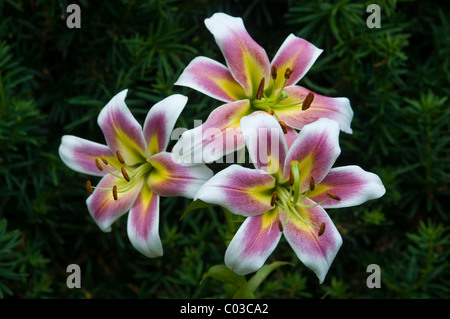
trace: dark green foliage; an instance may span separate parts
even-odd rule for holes
[[[203,55],[223,62],[223,57],[202,21],[218,11],[242,17],[251,36],[265,48],[271,59],[290,32],[302,37],[325,50],[300,84],[323,95],[348,97],[355,112],[352,135],[341,133],[340,140],[342,151],[337,166],[355,164],[380,176],[387,190],[383,198],[355,207],[328,211],[345,241],[322,286],[310,270],[303,266],[284,238],[267,262],[284,261],[293,265],[276,268],[252,293],[261,298],[450,298],[448,205],[450,172],[450,47],[449,5],[422,1],[377,1],[381,8],[381,28],[369,29],[366,24],[368,1],[256,1],[206,1],[77,1],[81,8],[81,30],[66,27],[67,7],[72,1],[0,1],[0,298],[220,298],[233,296],[237,287],[203,276],[212,266],[222,264],[230,229],[238,227],[242,219],[231,218],[216,206],[193,210],[179,220],[191,201],[180,198],[162,198],[160,232],[165,256],[149,260],[133,249],[126,235],[126,216],[117,221],[110,233],[102,233],[90,217],[85,205],[86,193],[83,187],[87,176],[73,172],[62,163],[57,152],[62,135],[69,134],[104,143],[96,121],[99,110],[120,90],[130,88],[126,102],[141,123],[151,105],[173,93],[187,94],[190,100],[177,125],[192,129],[194,119],[205,120],[210,112],[221,103],[192,90],[173,85],[185,66],[196,56]],[[68,264],[80,264],[82,275],[81,289],[69,289],[66,284]],[[381,266],[381,288],[368,289],[366,283],[370,263]]]

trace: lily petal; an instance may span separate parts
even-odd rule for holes
[[[106,141],[111,150],[114,154],[118,151],[120,151],[127,164],[132,165],[143,162],[147,156],[145,141],[141,126],[133,116],[125,103],[125,98],[128,90],[123,90],[111,99],[105,107],[103,108],[98,117],[98,123],[104,133]]]
[[[189,167],[183,166],[173,161],[171,153],[163,152],[150,157],[148,161],[153,167],[153,168],[148,179],[148,186],[157,194],[163,196],[183,196],[189,198],[194,198],[195,195],[200,187],[213,176],[213,171],[204,165],[200,165]]]
[[[284,164],[287,151],[287,146],[285,137],[282,129],[277,120],[266,112],[261,111],[259,112],[255,112],[250,115],[246,116],[241,119],[241,126],[250,158],[254,164],[256,168],[264,170],[269,174],[273,174],[280,171],[280,175],[283,175]]]
[[[95,158],[99,159],[101,155],[105,156],[110,161],[114,161],[114,156],[111,152],[108,146],[70,135],[66,135],[62,137],[61,144],[59,148],[59,155],[63,162],[70,168],[80,173],[97,176],[102,176],[106,174],[106,171],[100,171],[95,164]]]
[[[255,96],[261,79],[265,78],[267,84],[270,73],[270,64],[265,50],[254,41],[248,33],[241,18],[233,17],[223,13],[216,13],[210,18],[205,20],[205,25],[213,35],[226,60],[229,69],[235,79],[244,89],[248,97]]]
[[[312,92],[314,95],[314,99],[311,105],[307,110],[303,111],[301,105],[285,106],[305,101],[305,97],[312,91],[299,86],[290,86],[285,88],[284,92],[288,93],[289,97],[281,101],[274,110],[279,117],[283,121],[288,125],[297,129],[301,129],[306,125],[313,122],[322,117],[334,120],[338,122],[341,130],[347,133],[352,133],[352,130],[350,126],[353,116],[353,111],[347,98],[341,97],[333,98],[320,95]]]
[[[177,85],[189,87],[216,99],[226,102],[231,102],[237,100],[245,99],[246,95],[244,90],[238,82],[234,78],[226,66],[216,61],[206,57],[196,57],[184,70],[181,75],[175,83]]]
[[[320,237],[317,229],[307,224],[291,213],[288,218],[285,214],[282,218],[284,221],[284,236],[298,257],[304,265],[313,270],[319,279],[321,284],[324,280],[326,275],[336,255],[342,244],[342,238],[332,221],[324,209],[319,206],[308,208],[303,208],[296,206],[297,212],[311,224],[320,226],[324,222],[326,226],[324,232]],[[307,198],[302,203],[309,205],[315,203]]]
[[[195,128],[183,133],[180,139],[173,147],[172,153],[176,162],[187,166],[202,163],[209,163],[222,158],[225,155],[240,149],[245,146],[245,143],[240,126],[240,119],[251,112],[250,102],[246,99],[225,104],[212,111],[205,123]]]
[[[181,112],[184,108],[187,102],[187,97],[179,94],[175,94],[168,97],[154,105],[148,113],[144,125],[144,136],[147,143],[147,148],[150,154],[153,155],[160,152],[165,151],[169,142],[171,133]]]
[[[195,199],[199,199],[205,202],[222,206],[236,215],[253,216],[261,214],[271,209],[271,201],[273,190],[275,186],[275,179],[270,175],[261,170],[245,168],[239,165],[232,165],[217,173],[200,188]]]
[[[86,201],[89,212],[102,231],[107,232],[111,231],[111,226],[114,222],[128,211],[129,211],[137,198],[144,182],[144,178],[137,181],[133,187],[124,193],[120,193],[120,187],[126,187],[127,182],[123,179],[115,177],[112,175],[105,175],[100,181],[92,195],[89,196]],[[119,190],[117,200],[114,199],[112,189],[115,184]],[[101,189],[99,188],[106,188],[110,190]]]
[[[286,82],[286,86],[290,86],[296,84],[309,70],[319,56],[323,51],[307,41],[292,34],[290,34],[281,46],[270,64],[276,66],[279,72],[284,72],[288,67],[293,71],[290,77]],[[279,89],[284,81],[284,76],[278,76],[275,83],[275,88]]]
[[[129,213],[127,225],[127,232],[132,245],[140,252],[146,256],[151,258],[158,257],[163,255],[163,249],[158,230],[159,226],[159,196],[152,191],[145,183],[140,193]]]
[[[323,118],[315,122],[307,125],[301,130],[298,137],[292,145],[288,152],[286,159],[284,172],[286,178],[288,173],[290,173],[290,163],[295,160],[299,162],[300,176],[301,179],[300,190],[302,192],[308,189],[310,184],[310,177],[313,177],[315,184],[319,184],[328,173],[336,160],[340,153],[339,140],[339,127],[337,122]]]
[[[286,143],[287,145],[287,149],[290,149],[293,143],[296,139],[298,137],[298,133],[296,130],[289,126],[286,127],[287,131],[287,134],[285,134]]]
[[[332,208],[349,207],[359,205],[369,200],[378,198],[384,195],[385,191],[386,191],[379,177],[375,174],[363,170],[361,167],[352,165],[336,168],[332,168],[327,176],[323,179],[321,183],[315,187],[314,191],[308,194],[308,197],[316,202],[327,200],[327,201],[320,205],[325,208]],[[325,194],[329,192],[339,196],[340,200],[331,199]]]
[[[278,208],[257,216],[248,217],[240,227],[227,248],[225,255],[225,264],[236,273],[240,275],[245,275],[255,271],[262,267],[267,259],[276,247],[281,237],[281,232],[279,228]]]

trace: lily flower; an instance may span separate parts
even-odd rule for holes
[[[225,264],[237,274],[244,275],[258,270],[277,246],[282,233],[302,263],[312,270],[322,283],[342,243],[342,238],[325,209],[355,206],[372,199],[379,198],[385,193],[385,189],[379,177],[355,165],[331,168],[341,151],[338,142],[339,126],[337,122],[323,118],[313,123],[305,125],[289,149],[276,119],[264,112],[256,112],[240,120],[249,154],[256,169],[248,168],[234,164],[219,172],[208,181],[199,190],[195,198],[209,203],[219,205],[235,214],[247,217],[240,227],[227,248],[225,256]],[[261,153],[265,146],[269,161]]]
[[[98,123],[105,137],[106,145],[69,135],[63,136],[59,151],[60,157],[67,166],[80,173],[102,177],[98,185],[94,187],[89,180],[86,184],[86,188],[90,194],[86,202],[90,214],[103,232],[111,231],[111,225],[128,211],[127,232],[132,245],[143,254],[149,257],[161,256],[163,252],[158,230],[159,224],[159,196],[184,196],[192,199],[201,185],[213,175],[212,171],[204,165],[189,167],[181,166],[172,161],[171,155],[166,150],[174,126],[187,101],[187,97],[178,94],[170,96],[156,104],[148,112],[143,129],[133,116],[125,103],[127,90],[123,90],[111,99],[98,115]]]
[[[324,117],[337,121],[342,131],[352,133],[350,126],[353,115],[349,100],[343,97],[333,98],[320,95],[296,84],[309,70],[322,51],[309,42],[292,34],[288,36],[270,63],[265,50],[254,41],[248,33],[241,18],[233,17],[223,13],[216,13],[210,18],[205,20],[205,24],[214,37],[226,61],[226,66],[212,59],[201,56],[194,59],[185,69],[175,84],[191,88],[226,103],[215,110],[203,125],[185,133],[183,137],[188,140],[194,135],[213,127],[219,129],[212,139],[208,134],[200,138],[201,144],[192,145],[192,151],[198,151],[200,146],[204,148],[210,144],[214,145],[216,156],[208,160],[214,160],[237,149],[242,148],[245,144],[240,131],[240,118],[259,110],[270,112],[286,126],[301,130],[305,125]],[[234,128],[235,137],[226,137],[236,139],[235,145],[224,143],[226,128]],[[184,151],[185,156],[189,156],[189,152]]]

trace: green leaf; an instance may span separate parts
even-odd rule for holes
[[[187,214],[194,210],[205,208],[212,206],[213,206],[213,204],[207,203],[200,200],[197,200],[190,203],[185,210],[179,220],[183,219]]]
[[[204,274],[200,283],[201,284],[206,278],[211,277],[223,283],[226,283],[231,284],[237,287],[240,287],[246,283],[245,277],[241,275],[239,275],[235,273],[226,266],[224,265],[215,265],[210,268],[207,273]]]
[[[246,283],[237,291],[233,297],[233,299],[254,299],[255,297],[254,292],[267,277],[272,271],[281,266],[286,265],[292,265],[292,263],[288,262],[277,261],[270,264],[265,265],[258,270],[247,283]]]

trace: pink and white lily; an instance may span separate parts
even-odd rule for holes
[[[213,35],[225,58],[226,66],[212,59],[201,56],[194,59],[185,69],[175,84],[192,88],[214,98],[228,103],[217,108],[203,125],[185,133],[183,139],[190,141],[194,135],[213,127],[218,129],[213,139],[209,134],[203,134],[200,139],[201,143],[193,143],[191,152],[198,151],[200,147],[214,147],[217,155],[209,160],[215,160],[228,153],[243,147],[245,143],[240,130],[240,119],[258,110],[263,110],[274,114],[283,125],[298,129],[323,117],[337,121],[342,131],[352,133],[350,126],[353,115],[349,100],[343,97],[333,98],[320,95],[296,84],[309,70],[322,51],[307,41],[290,34],[281,46],[271,62],[264,49],[255,42],[248,33],[241,18],[233,17],[223,13],[216,13],[210,18],[205,20],[205,25]],[[226,128],[235,130],[235,143],[225,143],[225,132]],[[184,146],[184,156],[191,156]]]
[[[99,114],[98,123],[105,137],[106,145],[69,135],[63,136],[59,151],[60,157],[67,166],[80,173],[102,177],[98,185],[94,188],[88,180],[86,187],[91,194],[86,201],[89,212],[102,231],[109,232],[114,222],[128,211],[127,232],[132,245],[143,254],[149,257],[156,257],[164,254],[159,234],[159,196],[181,196],[193,198],[201,185],[213,175],[212,171],[204,165],[189,167],[180,166],[173,161],[171,155],[166,150],[174,126],[187,101],[186,97],[178,94],[170,96],[154,105],[147,114],[143,129],[133,116],[125,103],[126,89],[112,98]]]
[[[256,112],[241,119],[241,125],[250,157],[256,169],[247,168],[237,165],[232,165],[216,174],[199,189],[196,198],[209,203],[220,205],[235,214],[247,217],[228,246],[225,256],[225,264],[238,274],[244,275],[258,270],[274,250],[283,234],[300,260],[315,273],[322,283],[342,243],[341,236],[324,208],[335,208],[359,205],[368,200],[378,198],[385,194],[385,189],[379,177],[356,166],[332,167],[340,152],[338,140],[339,126],[337,122],[323,118],[313,123],[305,125],[288,149],[286,139],[275,118],[264,112]]]

